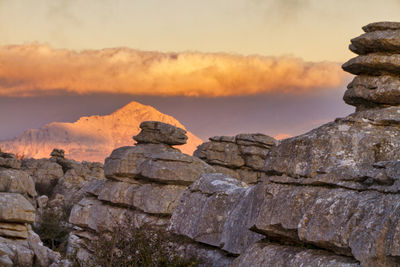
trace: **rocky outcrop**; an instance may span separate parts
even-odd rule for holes
[[[400,38],[399,23],[385,23],[367,24],[365,34],[353,40],[350,49],[361,55],[343,65],[343,69],[358,75],[350,84],[343,100],[357,108],[355,113],[322,126],[305,134],[281,141],[278,145],[269,147],[262,164],[254,169],[263,173],[257,184],[249,187],[240,187],[239,182],[227,177],[203,177],[195,183],[184,193],[181,201],[173,214],[170,227],[174,231],[198,242],[207,244],[235,255],[241,255],[233,262],[235,266],[400,266],[399,242],[400,200],[398,196],[400,175],[400,134],[399,81],[400,75],[396,61],[400,50],[397,43]],[[235,146],[237,138],[219,137],[201,146],[196,154],[208,162],[230,168],[239,168],[245,164],[246,160],[238,156],[239,146]],[[258,233],[253,239],[244,237],[250,233]],[[245,240],[239,246],[230,240]],[[216,190],[216,185],[226,186],[220,191]],[[236,208],[241,210],[240,215],[234,216]]]
[[[193,155],[198,157],[214,167],[217,171],[225,174],[250,184],[254,184],[260,179],[264,162],[271,147],[276,146],[276,140],[269,136],[262,134],[239,134],[235,136],[221,136],[211,137],[209,142],[206,142],[199,146]]]
[[[53,263],[58,263],[60,259],[60,255],[44,246],[37,234],[32,231],[31,225],[35,222],[36,214],[36,195],[35,184],[31,176],[26,172],[20,169],[22,163],[13,154],[3,153],[0,152],[0,160],[1,164],[0,171],[0,266],[48,266]]]
[[[73,247],[81,263],[90,261],[91,250],[90,243],[103,233],[112,232],[115,228],[125,224],[127,220],[131,223],[132,231],[144,225],[165,229],[183,193],[189,185],[198,179],[204,174],[215,172],[214,168],[197,158],[183,154],[171,146],[185,141],[184,130],[157,122],[144,122],[142,132],[134,138],[139,142],[136,146],[124,147],[114,150],[105,162],[104,170],[107,180],[95,181],[85,187],[86,197],[73,207],[68,221],[79,228],[71,234],[69,247]],[[182,245],[190,250],[203,251],[204,257],[211,257],[224,261],[224,254],[209,249],[190,242]]]

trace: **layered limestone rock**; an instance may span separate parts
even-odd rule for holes
[[[171,228],[178,233],[199,242],[214,246],[233,254],[240,255],[234,262],[235,266],[400,266],[400,197],[400,127],[399,73],[400,66],[397,62],[400,52],[398,46],[400,23],[373,23],[364,27],[366,34],[353,40],[350,49],[361,55],[342,65],[345,70],[358,75],[350,84],[343,100],[357,107],[356,112],[344,118],[338,119],[302,135],[281,141],[278,145],[270,147],[262,166],[256,169],[266,174],[255,185],[247,188],[238,186],[239,182],[226,177],[217,179],[200,179],[187,190],[172,217]],[[233,138],[223,137],[205,144],[199,151],[205,160],[232,168],[244,165],[244,160],[236,157],[238,149]],[[219,191],[209,190],[228,181],[232,184]],[[242,236],[251,231],[259,234],[256,239],[247,239]],[[248,240],[239,246],[232,246],[231,240]],[[240,215],[233,216],[235,209],[241,209]],[[241,225],[233,231],[228,226]]]
[[[186,139],[185,132],[177,127],[158,122],[145,122],[141,124],[142,130],[135,138],[138,142],[136,146],[117,148],[105,161],[104,171],[107,179],[102,181],[95,181],[85,187],[86,197],[73,207],[68,221],[79,228],[70,235],[70,247],[74,247],[76,254],[81,263],[87,262],[90,258],[90,243],[103,233],[112,232],[115,228],[125,224],[128,220],[132,225],[126,227],[132,227],[132,231],[144,225],[165,229],[183,193],[190,184],[199,179],[201,175],[215,172],[214,168],[197,158],[183,154],[171,146],[184,143]],[[193,243],[188,243],[183,246],[194,251],[201,251],[205,258],[209,257],[226,262],[224,254]]]
[[[205,174],[189,187],[189,188],[183,195],[178,206],[173,215],[170,222],[169,229],[174,233],[188,237],[198,242],[217,247],[230,254],[237,255],[243,253],[245,249],[253,243],[263,238],[263,236],[249,230],[253,222],[259,211],[259,207],[258,202],[262,202],[263,192],[257,187],[248,187],[246,184],[221,173],[214,174]]]
[[[198,157],[214,167],[217,171],[225,174],[250,184],[254,184],[260,179],[264,162],[271,147],[276,146],[276,140],[269,136],[262,134],[239,134],[235,136],[221,136],[211,137],[209,142],[206,142],[199,146],[193,155]]]
[[[36,205],[35,200],[37,194],[35,190],[35,184],[31,176],[27,173],[20,169],[21,163],[14,155],[0,152],[0,160],[1,164],[0,171],[0,266],[49,266],[53,263],[58,265],[60,255],[54,252],[48,248],[44,247],[38,235],[32,231],[31,224],[35,223],[36,210],[33,204]]]
[[[343,65],[343,69],[349,72],[357,75],[349,85],[344,97],[345,102],[355,106],[359,109],[380,106],[396,106],[400,105],[400,59],[400,28],[399,23],[387,22],[382,22],[378,23],[373,23],[368,25],[363,28],[365,33],[358,37],[351,40],[350,50],[360,55],[352,59]]]

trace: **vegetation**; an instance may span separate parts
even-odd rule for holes
[[[196,258],[187,258],[180,256],[170,239],[167,233],[161,230],[146,226],[134,229],[131,224],[125,224],[116,228],[112,233],[102,235],[94,245],[94,265],[108,267],[114,266],[127,267],[147,266],[151,267],[166,266],[176,267],[191,266],[197,266],[201,263]]]

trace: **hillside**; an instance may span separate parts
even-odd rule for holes
[[[115,148],[134,144],[133,136],[139,133],[139,126],[141,122],[149,120],[160,121],[182,128],[185,128],[181,123],[171,116],[163,114],[151,106],[143,105],[137,102],[131,102],[125,106],[106,116],[97,116],[82,117],[73,123],[57,122],[50,123],[39,129],[30,129],[18,136],[10,140],[0,141],[0,148],[5,151],[10,151],[14,153],[28,157],[37,158],[48,157],[54,147],[64,149],[67,157],[80,161],[97,161],[102,162],[111,152]],[[184,153],[191,154],[202,141],[192,133],[188,132],[188,143],[178,148]]]

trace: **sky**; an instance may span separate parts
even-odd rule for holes
[[[355,109],[344,104],[341,98],[352,76],[343,72],[339,66],[354,56],[347,48],[351,38],[362,34],[361,26],[377,21],[400,21],[400,0],[204,0],[200,1],[186,0],[0,0],[0,99],[0,139],[11,138],[29,128],[37,128],[53,121],[73,121],[82,116],[107,114],[131,101],[148,104],[178,119],[191,131],[203,139],[215,135],[232,135],[242,132],[260,132],[271,135],[298,135],[335,118],[351,113]]]

